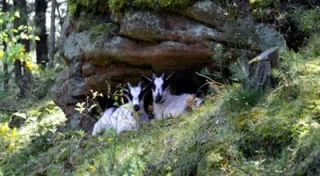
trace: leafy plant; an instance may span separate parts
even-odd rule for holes
[[[20,18],[19,12],[0,12],[0,62],[7,65],[8,71],[7,69],[6,73],[1,74],[0,80],[9,80],[10,74],[13,67],[13,63],[17,61],[21,61],[23,63],[25,70],[34,71],[38,69],[38,66],[32,62],[30,53],[26,51],[22,41],[31,40],[40,40],[39,37],[32,34],[33,30],[32,27],[23,25],[17,26],[15,25],[15,21]],[[22,82],[19,77],[15,79],[17,79],[16,83]],[[18,85],[22,93],[22,86]],[[5,85],[6,88],[9,85]]]
[[[79,112],[80,114],[85,115],[91,113],[93,109],[94,109],[99,106],[98,105],[96,101],[95,100],[99,97],[103,97],[103,94],[102,93],[98,93],[97,91],[90,90],[90,91],[92,95],[92,97],[87,96],[85,102],[78,102],[76,105],[76,106],[75,110]]]
[[[300,9],[299,8],[295,10],[289,16],[289,20],[291,21],[298,26],[299,30],[304,32],[310,35],[317,31],[319,31],[320,27],[320,24],[318,23],[320,19],[320,9],[318,8],[308,10]]]

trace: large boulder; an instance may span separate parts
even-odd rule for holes
[[[286,43],[280,34],[266,25],[255,23],[250,16],[231,17],[224,8],[211,1],[202,1],[194,4],[184,10],[173,12],[149,10],[128,10],[116,15],[106,14],[102,17],[96,17],[90,21],[93,15],[82,14],[78,17],[68,17],[64,25],[60,50],[69,67],[57,78],[57,82],[53,89],[55,102],[64,110],[74,127],[81,124],[81,117],[74,109],[77,102],[83,101],[91,89],[106,92],[109,85],[113,86],[128,81],[137,82],[142,74],[149,75],[154,71],[158,72],[179,71],[189,70],[198,71],[203,67],[215,65],[210,68],[227,68],[229,64],[239,58],[250,58],[271,47],[283,47]]]

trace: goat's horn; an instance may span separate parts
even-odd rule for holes
[[[142,76],[142,80],[143,79],[146,81],[152,82],[152,79],[148,78],[150,77]]]
[[[127,102],[131,102],[131,101],[128,95],[124,94],[123,96],[129,101]]]
[[[171,74],[167,76],[166,80],[168,80],[174,75],[175,75],[176,72],[172,72]]]

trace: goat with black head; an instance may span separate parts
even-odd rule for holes
[[[160,104],[164,102],[168,95],[169,93],[170,95],[169,87],[169,83],[171,79],[174,74],[175,73],[173,73],[168,76],[167,76],[163,73],[160,77],[156,77],[155,73],[154,75],[153,73],[152,86],[152,94],[154,98],[154,102],[158,104]]]
[[[93,130],[92,135],[96,135],[110,128],[115,129],[118,134],[124,131],[129,131],[138,129],[140,125],[140,122],[149,120],[144,108],[144,104],[143,97],[145,92],[149,85],[143,86],[141,82],[137,86],[133,86],[128,82],[128,95],[124,96],[128,98],[128,103],[124,104],[117,108],[110,108],[105,111],[103,115],[95,124]]]
[[[175,117],[185,113],[189,111],[191,106],[195,105],[194,106],[198,107],[202,103],[204,99],[200,99],[196,97],[192,94],[173,95],[170,90],[170,83],[172,78],[175,73],[171,73],[171,74],[167,76],[168,75],[163,74],[159,77],[158,77],[154,74],[153,73],[152,79],[145,77],[144,78],[144,79],[150,81],[152,86],[153,108],[153,113],[155,117],[155,119],[162,119],[170,117]]]

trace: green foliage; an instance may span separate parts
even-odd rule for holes
[[[283,15],[275,15],[275,13],[280,13],[280,8],[279,10],[280,5],[280,1],[278,0],[250,0],[249,2],[252,9],[252,13],[256,20],[261,21],[266,21],[274,19],[272,18],[276,18],[280,21]]]
[[[75,109],[76,111],[83,115],[88,115],[94,111],[92,110],[97,110],[99,114],[99,117],[102,112],[98,105],[97,98],[102,97],[103,97],[103,94],[96,91],[91,90],[90,89],[91,95],[86,97],[86,101],[82,102],[78,102]]]
[[[156,9],[160,8],[161,9],[169,9],[173,10],[176,8],[183,8],[191,4],[193,2],[190,0],[158,0],[160,1],[154,0],[135,0],[134,3],[135,6],[139,8],[143,8]]]
[[[94,42],[96,38],[102,35],[112,35],[112,33],[116,31],[119,28],[113,23],[105,23],[107,24],[101,24],[95,25],[95,26],[90,28],[90,38],[91,42]]]
[[[225,97],[224,108],[232,112],[239,112],[243,110],[249,109],[256,105],[258,103],[261,96],[261,94],[259,91],[252,89],[248,89],[244,88],[240,85],[233,85],[235,86],[229,88],[228,93],[229,94]]]
[[[3,100],[7,98],[8,97],[9,97],[13,94],[15,93],[12,91],[0,91],[0,100]]]
[[[25,121],[22,127],[18,129],[16,128],[10,129],[8,122],[0,123],[0,138],[1,142],[0,147],[1,154],[0,155],[0,164],[6,166],[3,171],[6,175],[10,175],[18,171],[12,171],[16,168],[16,164],[15,158],[19,156],[20,160],[18,162],[31,162],[33,161],[28,161],[30,157],[36,153],[44,150],[49,146],[45,144],[47,144],[50,140],[49,136],[56,132],[57,126],[64,122],[65,118],[62,111],[51,102],[46,102],[38,107],[34,107],[29,110],[25,112],[14,113],[25,119]],[[23,170],[22,166],[20,169]]]
[[[106,0],[69,0],[67,1],[68,5],[68,9],[69,11],[72,16],[77,16],[79,15],[81,11],[88,12],[98,13],[103,14],[107,12],[108,12],[108,1]]]
[[[293,159],[292,164],[292,173],[296,174],[297,175],[318,175],[320,172],[319,166],[320,148],[320,136],[319,123],[317,123],[313,121],[308,121],[310,122],[304,122],[300,123],[300,127],[305,129],[304,130],[299,137],[299,141],[298,142],[297,147],[294,151]]]
[[[0,12],[0,61],[1,65],[7,64],[7,70],[6,74],[1,68],[0,75],[0,83],[4,80],[10,80],[11,73],[13,70],[13,64],[18,60],[26,64],[26,69],[31,72],[37,70],[37,65],[32,62],[31,58],[31,54],[25,50],[25,45],[24,47],[23,41],[31,40],[32,41],[39,40],[39,37],[32,35],[33,31],[32,27],[23,25],[17,26],[15,21],[19,20],[20,16],[19,12]],[[4,85],[7,86],[9,85]]]
[[[109,0],[108,4],[110,9],[114,12],[118,12],[122,10],[127,4],[127,0]]]
[[[310,37],[308,41],[309,44],[308,47],[302,48],[301,53],[302,53],[304,57],[309,57],[314,58],[319,56],[320,54],[320,49],[319,51],[320,46],[320,42],[319,37],[320,39],[320,34],[316,33],[311,36]],[[313,69],[312,67],[311,69]]]
[[[119,175],[143,175],[143,174],[146,169],[146,163],[139,157],[135,156],[131,158],[130,158],[124,163],[122,169],[121,167]]]
[[[293,137],[292,128],[295,123],[294,118],[295,117],[291,117],[287,118],[279,115],[277,116],[269,116],[255,117],[256,122],[253,121],[249,122],[249,120],[246,122],[247,126],[245,135],[242,141],[241,148],[244,154],[249,157],[253,157],[257,155],[262,153],[268,156],[272,157],[276,156],[287,146],[291,143]],[[251,113],[245,118],[250,118]],[[251,125],[248,124],[251,123]]]
[[[76,1],[70,0],[68,0],[68,10],[70,13],[70,14],[74,16],[77,12],[78,11],[78,7],[76,3]]]
[[[1,142],[0,147],[0,151],[2,151],[0,154],[0,158],[4,158],[5,156],[6,155],[13,151],[17,148],[19,144],[18,139],[22,137],[17,133],[17,129],[10,129],[8,123],[3,123],[5,124],[0,124],[0,138]]]
[[[251,173],[260,175],[263,173],[268,173],[268,175],[281,175],[286,173],[290,175],[319,175],[319,170],[317,167],[319,163],[318,159],[319,155],[319,140],[314,138],[318,135],[314,133],[319,126],[319,102],[318,104],[319,94],[318,88],[319,86],[320,63],[318,60],[320,56],[314,48],[318,46],[319,38],[316,34],[310,41],[308,46],[303,49],[300,53],[296,53],[289,51],[281,54],[282,60],[280,67],[273,73],[279,82],[277,88],[268,94],[255,104],[247,108],[243,108],[233,100],[226,99],[226,102],[230,107],[226,109],[232,118],[232,122],[242,135],[239,145],[239,149],[247,160],[254,163],[255,169],[250,165],[243,164],[239,167],[246,173]],[[243,89],[235,89],[234,92],[241,93]],[[241,111],[234,111],[236,110],[240,107]]]
[[[107,0],[100,1],[94,0],[95,1],[83,0],[78,1],[76,0],[68,0],[68,8],[70,13],[74,16],[76,16],[82,11],[90,12],[95,11],[95,7],[98,7],[98,12],[102,13],[107,12],[107,7],[113,11],[111,12],[119,12],[129,7],[133,7],[145,9],[167,9],[174,10],[177,8],[182,8],[186,7],[194,1],[192,0],[141,0],[127,1],[129,0],[111,0],[107,1]]]
[[[306,33],[310,35],[312,33],[320,30],[320,23],[319,25],[320,17],[320,10],[318,9],[312,9],[308,10],[302,9],[297,8],[299,9],[293,11],[289,16],[289,20],[293,22],[299,29],[301,31]]]
[[[5,42],[7,46],[6,50],[4,52],[4,47],[2,42],[0,44],[1,55],[0,60],[5,63],[12,63],[16,60],[28,61],[31,59],[30,58],[29,54],[25,52],[24,46],[20,43],[22,39],[23,40],[38,40],[40,39],[36,36],[32,35],[32,31],[33,29],[31,27],[22,25],[16,28],[14,26],[14,21],[21,17],[20,16],[18,12],[0,12],[0,26],[1,30],[0,35],[0,41],[1,41]]]
[[[49,92],[57,74],[54,69],[47,69],[45,70],[40,70],[34,73],[34,79],[31,91],[27,98],[17,101],[12,91],[8,92],[3,92],[4,96],[0,102],[1,106],[0,115],[0,152],[0,167],[4,166],[2,170],[4,175],[23,175],[29,165],[34,165],[34,158],[42,152],[46,152],[49,147],[52,147],[51,142],[52,137],[57,131],[59,125],[63,124],[66,119],[62,111],[51,101],[46,98]],[[22,166],[17,169],[17,165]],[[2,108],[5,112],[1,112]]]
[[[272,6],[276,6],[279,5],[279,0],[251,0],[249,1],[251,6],[256,9],[260,8],[264,8]]]

